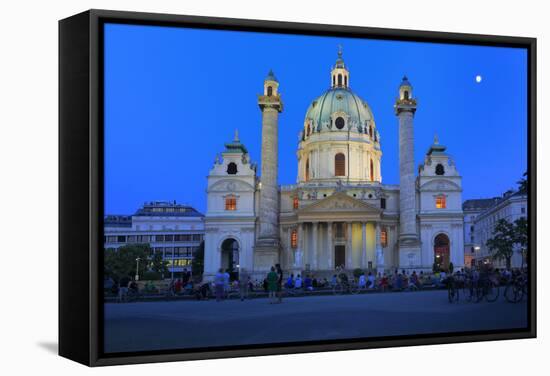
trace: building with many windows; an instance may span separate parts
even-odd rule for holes
[[[493,204],[478,214],[473,221],[474,242],[474,248],[473,259],[476,264],[485,263],[491,263],[494,267],[501,268],[506,267],[506,261],[502,259],[499,260],[492,256],[492,252],[486,245],[487,240],[493,237],[493,232],[496,225],[499,220],[504,219],[511,223],[522,217],[527,218],[527,192],[521,191],[507,191],[501,198],[493,199]],[[511,268],[521,268],[524,264],[525,258],[519,245],[514,251],[511,261]]]
[[[191,271],[191,262],[196,251],[203,240],[204,232],[204,215],[190,206],[178,204],[174,202],[164,202],[157,201],[146,203],[132,215],[107,215],[104,219],[104,248],[117,248],[128,244],[145,243],[150,244],[152,252],[162,254],[164,259],[168,262],[169,271],[177,273],[186,269]]]
[[[284,109],[277,79],[271,70],[265,79],[263,91],[257,98],[261,116],[261,178],[245,147],[237,135],[216,158],[207,178],[207,211],[205,217],[205,275],[211,278],[219,268],[231,269],[244,268],[253,273],[262,274],[279,262],[285,271],[297,274],[311,271],[318,275],[332,273],[337,266],[347,269],[361,268],[381,272],[397,268],[431,271],[434,263],[444,269],[452,262],[456,268],[464,265],[462,194],[462,179],[453,161],[436,137],[417,170],[414,159],[414,120],[417,104],[411,84],[405,76],[398,88],[394,108],[397,124],[377,124],[370,106],[350,86],[350,72],[340,51],[331,72],[329,89],[310,103],[298,137],[297,156],[298,174],[296,184],[280,186],[278,182],[278,137],[279,115]],[[379,131],[381,126],[397,126],[399,131],[399,150],[390,151],[399,154],[399,185],[382,184],[382,142]]]
[[[479,246],[475,241],[475,230],[474,223],[477,216],[497,203],[502,198],[498,197],[493,198],[483,199],[472,199],[464,201],[462,206],[464,214],[464,258],[465,256],[464,264],[469,267],[475,265],[475,255],[476,247],[479,252]]]

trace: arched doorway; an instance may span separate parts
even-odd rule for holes
[[[233,238],[229,238],[224,240],[221,246],[221,267],[230,273],[236,270],[239,263],[239,246],[237,241]]]
[[[448,236],[445,234],[438,234],[434,240],[434,264],[438,270],[443,270],[447,271],[449,266],[450,260],[450,242]]]

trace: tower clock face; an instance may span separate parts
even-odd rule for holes
[[[343,118],[342,117],[338,117],[335,121],[335,124],[338,129],[340,129],[344,128],[345,122]]]

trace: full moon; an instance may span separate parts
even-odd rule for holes
[[[475,79],[477,83],[480,83],[482,81],[482,77],[481,75],[477,75]]]

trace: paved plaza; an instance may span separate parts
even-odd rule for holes
[[[502,296],[494,303],[469,303],[464,301],[454,304],[448,303],[447,290],[332,296],[312,296],[288,298],[281,304],[272,305],[264,298],[245,301],[231,300],[221,302],[211,301],[179,301],[141,302],[121,304],[105,303],[105,352],[118,352],[269,343],[381,336],[515,328],[525,327],[527,323],[527,305],[525,301],[518,304],[507,303]]]

